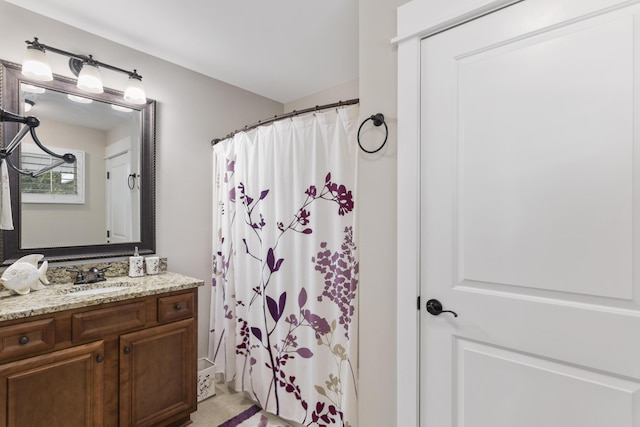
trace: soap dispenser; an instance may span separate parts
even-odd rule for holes
[[[144,275],[143,257],[139,255],[138,248],[139,247],[135,247],[134,256],[129,257],[129,277],[139,277]]]

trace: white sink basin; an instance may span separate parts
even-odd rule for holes
[[[84,286],[78,288],[69,290],[65,294],[69,296],[83,296],[100,294],[121,291],[133,285],[112,285],[100,284],[98,285],[88,285],[88,288]]]

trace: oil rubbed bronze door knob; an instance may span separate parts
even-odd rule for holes
[[[429,313],[433,315],[439,315],[443,313],[450,313],[454,315],[454,317],[458,317],[457,313],[453,311],[449,310],[443,310],[443,306],[442,306],[441,302],[436,299],[429,299],[426,304],[426,308]]]

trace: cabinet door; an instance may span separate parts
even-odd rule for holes
[[[0,427],[18,427],[35,426],[62,427],[103,426],[103,366],[104,354],[102,341],[99,341],[15,362],[0,365],[0,401],[3,408],[0,420]]]
[[[196,362],[194,328],[194,318],[180,321],[120,336],[120,426],[157,426],[185,416],[196,410]]]

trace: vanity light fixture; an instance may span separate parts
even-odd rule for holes
[[[39,81],[49,81],[53,80],[52,69],[46,56],[44,47],[38,43],[36,37],[35,43],[28,46],[22,64],[22,73],[26,76]]]
[[[79,72],[77,82],[77,87],[82,90],[90,93],[99,94],[104,92],[101,74],[95,61],[93,60],[91,55],[89,55],[90,60],[82,63],[82,66]]]
[[[132,75],[131,74],[128,81],[128,85],[124,92],[124,99],[129,102],[135,104],[142,104],[146,103],[146,97],[144,89],[142,85],[141,78],[137,73],[135,69]]]
[[[140,105],[147,103],[145,92],[141,81],[142,77],[138,74],[136,70],[130,71],[94,60],[92,55],[86,55],[75,54],[40,43],[35,36],[33,41],[27,41],[27,49],[22,66],[22,74],[33,79],[44,81],[53,81],[53,74],[45,53],[48,51],[69,57],[69,66],[74,75],[78,76],[77,87],[81,90],[94,94],[103,93],[103,85],[100,71],[100,67],[128,75],[129,77],[124,93],[124,98],[128,103]]]

